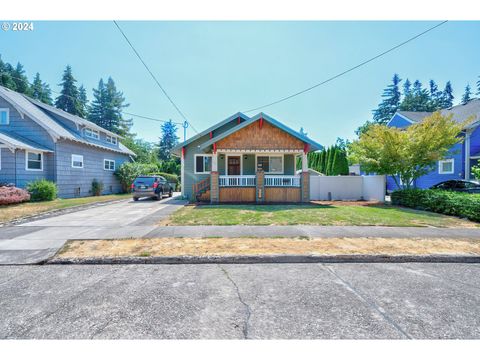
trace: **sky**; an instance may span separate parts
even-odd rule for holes
[[[120,25],[159,81],[197,130],[201,131],[237,112],[260,106],[320,82],[392,47],[433,26],[436,22],[386,22],[372,21],[352,22],[330,21],[308,22],[304,21],[292,22],[266,21],[262,22],[183,22],[179,21],[135,22],[120,21]],[[333,144],[337,137],[353,139],[356,128],[371,118],[371,111],[380,103],[382,90],[389,84],[394,73],[398,73],[402,79],[419,80],[426,85],[432,78],[443,88],[447,79],[452,82],[457,103],[468,83],[474,88],[480,74],[480,22],[449,22],[414,41],[374,61],[325,85],[282,103],[246,115],[252,116],[262,111],[296,130],[302,126],[311,138],[326,146]],[[126,111],[150,117],[182,122],[182,118],[164,96],[111,21],[60,22],[36,21],[32,32],[0,31],[0,54],[3,60],[14,64],[21,61],[31,82],[36,71],[57,92],[65,65],[71,65],[76,79],[86,87],[90,99],[99,79],[112,77],[130,105]],[[156,142],[160,134],[160,123],[134,117],[133,131],[146,140]],[[188,128],[187,137],[194,135],[193,129]],[[183,139],[183,130],[179,129],[178,135]]]

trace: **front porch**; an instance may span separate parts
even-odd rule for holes
[[[256,152],[249,151],[229,152],[218,150],[212,154],[212,167],[210,179],[210,203],[236,203],[240,202],[257,203],[282,203],[286,202],[295,203],[309,201],[307,165],[303,150],[291,151],[286,150],[282,151],[277,150]],[[302,163],[304,170],[300,175],[296,175],[296,160],[298,156],[302,157]],[[305,196],[301,196],[304,188],[306,191]]]

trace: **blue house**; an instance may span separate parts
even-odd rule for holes
[[[457,144],[451,148],[448,157],[439,161],[430,173],[417,179],[414,185],[419,188],[426,189],[442,181],[461,179],[472,179],[471,172],[471,166],[479,164],[480,154],[480,99],[473,99],[464,105],[459,105],[446,109],[441,110],[442,115],[452,115],[455,121],[462,122],[473,116],[473,122],[459,135],[463,138],[463,142]],[[401,128],[405,128],[413,124],[420,122],[426,117],[433,114],[429,112],[420,112],[398,111],[387,124],[387,126]],[[396,185],[393,178],[387,176],[387,190],[391,191],[396,189]]]
[[[59,197],[67,198],[92,195],[91,190],[92,180],[96,179],[104,183],[104,194],[117,193],[121,191],[121,185],[113,172],[124,162],[129,161],[135,154],[122,144],[118,135],[91,122],[30,98],[24,95],[0,86],[0,183],[12,183],[19,187],[24,187],[30,182],[37,179],[46,179],[57,183]]]

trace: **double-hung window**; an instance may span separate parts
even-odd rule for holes
[[[31,171],[42,171],[43,169],[43,153],[39,152],[26,151],[26,170]]]
[[[117,143],[117,137],[108,135],[106,135],[106,142],[111,144],[116,145]]]
[[[441,174],[454,174],[454,159],[443,159],[445,160],[440,160],[438,163],[438,173]]]
[[[9,123],[9,109],[7,108],[0,108],[0,125],[8,125]]]
[[[84,165],[83,159],[83,155],[80,155],[72,154],[71,164],[72,168],[83,168],[83,163]]]
[[[104,160],[104,170],[111,171],[115,171],[115,160],[105,159]]]
[[[85,128],[84,131],[84,135],[87,137],[94,139],[99,139],[99,132],[96,130],[89,128]]]
[[[273,155],[265,156],[261,155],[263,156],[257,156],[257,168],[262,168],[265,173],[270,174],[282,174],[283,172],[283,156]]]
[[[195,155],[195,174],[207,174],[211,172],[212,164],[212,155],[208,154],[203,154],[199,155]]]

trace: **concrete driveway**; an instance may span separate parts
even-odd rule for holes
[[[401,264],[276,264],[230,265],[86,265],[3,266],[0,273],[0,338],[21,339],[251,339],[480,339],[480,264],[433,264],[405,263]]]
[[[155,224],[184,205],[186,201],[167,198],[160,201],[145,199],[135,202],[131,199],[111,204],[106,204],[88,209],[29,222],[16,226],[11,226],[0,228],[0,264],[27,264],[38,263],[47,259],[53,255],[64,245],[67,240],[77,239],[114,238],[125,238],[142,236],[155,229]]]

